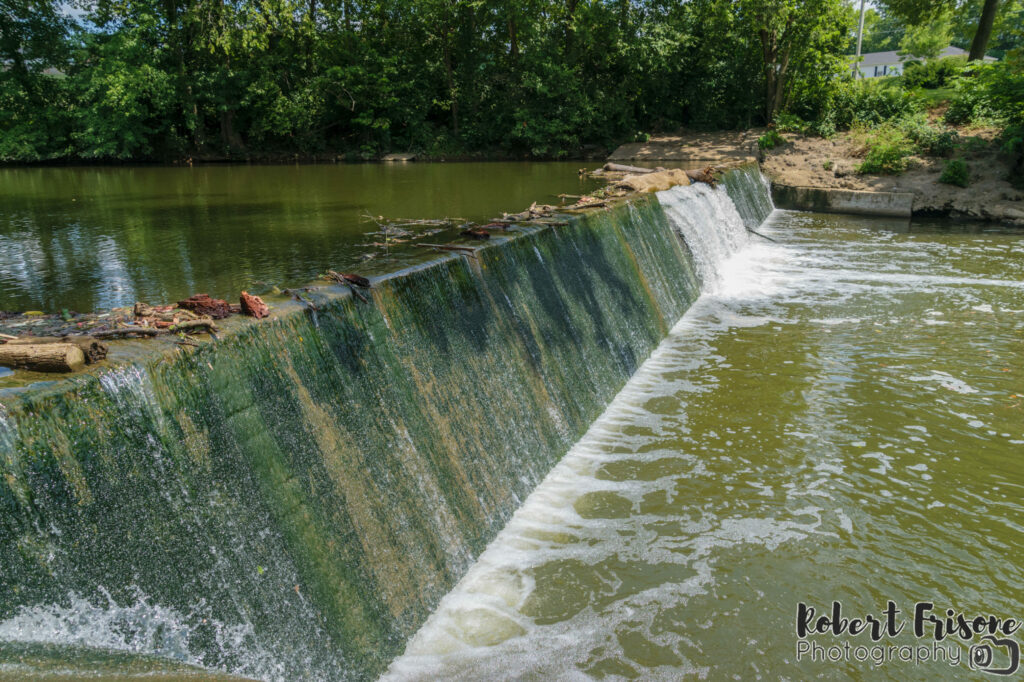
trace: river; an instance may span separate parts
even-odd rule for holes
[[[795,627],[800,603],[827,613],[839,601],[846,616],[881,618],[890,601],[906,619],[919,601],[970,615],[1024,618],[1018,567],[1024,557],[1024,240],[1018,231],[779,211],[748,233],[725,189],[686,187],[599,214],[591,222],[541,232],[375,289],[375,304],[323,312],[319,325],[295,315],[251,340],[223,343],[202,358],[108,372],[54,409],[16,413],[0,440],[10,471],[10,588],[38,590],[23,602],[13,590],[0,626],[0,672],[35,672],[43,676],[82,657],[79,669],[101,679],[125,665],[161,670],[154,657],[266,680],[363,678],[387,668],[386,680],[960,678],[967,672],[967,643],[942,641],[945,661],[873,660],[873,643],[861,636],[799,639]],[[458,503],[488,511],[518,510],[475,562],[476,548],[450,519]],[[414,614],[394,627],[347,607],[369,594]],[[809,643],[863,645],[866,658],[816,661],[800,649]],[[349,632],[363,633],[364,670],[333,648]],[[673,231],[685,241],[694,268],[672,269]],[[61,459],[51,464],[37,434],[60,433]],[[345,620],[329,639],[321,614],[342,603]],[[645,306],[676,312],[657,333]],[[908,629],[881,645],[927,645]],[[450,459],[469,473],[441,478]],[[345,598],[323,599],[314,591],[324,584]],[[570,439],[563,414],[579,415]],[[369,576],[344,571],[361,559]]]
[[[827,613],[838,599],[847,615],[880,614],[892,599],[906,618],[918,601],[933,601],[940,618],[947,606],[969,614],[1024,615],[1018,584],[1024,541],[1021,458],[1024,452],[1024,242],[1018,234],[966,233],[930,225],[902,226],[871,219],[776,211],[761,230],[777,244],[733,230],[734,243],[696,245],[695,254],[710,277],[702,296],[584,437],[543,482],[391,667],[391,680],[484,679],[678,679],[685,674],[707,679],[915,678],[962,677],[967,671],[966,646],[944,642],[965,656],[958,664],[811,660],[806,653],[798,660],[794,625],[800,601]],[[897,644],[916,644],[905,632]]]
[[[401,248],[386,250],[372,245],[383,240],[372,217],[391,219],[455,218],[479,222],[524,210],[533,202],[558,204],[557,193],[580,194],[598,185],[576,173],[586,162],[352,164],[285,166],[229,165],[162,167],[0,168],[0,310],[59,312],[63,309],[81,312],[132,304],[138,300],[155,303],[172,302],[198,292],[235,300],[242,288],[262,294],[268,287],[302,286],[329,269],[351,269],[370,274],[395,270],[423,253]],[[374,253],[373,263],[360,260]]]

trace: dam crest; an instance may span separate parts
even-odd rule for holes
[[[57,384],[4,397],[0,423],[2,529],[0,533],[0,651],[58,657],[70,650],[112,650],[267,680],[371,679],[380,676],[537,486],[590,427],[706,287],[715,287],[716,262],[739,247],[772,210],[768,189],[755,165],[729,171],[717,189],[699,185],[636,197],[611,209],[572,217],[566,226],[529,229],[469,256],[450,256],[379,280],[367,305],[346,296],[319,301],[315,316],[301,309],[236,331],[197,350],[147,358]]]

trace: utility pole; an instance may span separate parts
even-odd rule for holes
[[[863,32],[865,15],[865,0],[861,0],[860,6],[859,27],[858,26],[857,40],[856,55],[853,67],[853,76],[855,79],[859,77],[860,73],[859,63],[861,58]]]

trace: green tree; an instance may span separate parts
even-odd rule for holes
[[[60,156],[65,151],[67,128],[67,96],[63,73],[67,65],[69,50],[68,38],[73,24],[56,3],[49,0],[0,0],[0,160],[26,159],[35,160]]]
[[[878,11],[873,8],[868,8],[865,13],[864,35],[862,45],[862,53],[866,53],[897,50],[900,42],[906,31],[906,27],[903,21],[887,13]],[[852,55],[855,50],[856,39],[855,35],[851,35],[849,51]]]
[[[924,24],[937,17],[950,12],[961,16],[971,11],[971,5],[977,3],[980,8],[969,51],[969,60],[974,61],[984,59],[1001,4],[1010,0],[883,0],[885,7],[912,25]]]
[[[761,49],[765,96],[764,117],[771,122],[783,106],[792,84],[791,73],[832,78],[844,68],[839,56],[852,26],[853,10],[841,0],[738,0],[739,11],[746,29],[759,37]]]
[[[922,59],[933,59],[939,56],[942,50],[950,45],[952,37],[952,25],[951,16],[949,12],[933,16],[927,22],[908,27],[899,44],[899,53]]]

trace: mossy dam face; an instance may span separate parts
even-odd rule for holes
[[[0,414],[0,569],[0,656],[49,655],[47,651],[119,650],[260,679],[373,679],[382,672],[526,497],[593,422],[701,292],[701,264],[662,197],[647,194],[604,211],[570,218],[567,226],[528,229],[468,256],[455,254],[378,281],[367,305],[344,296],[243,328],[203,348],[113,366],[103,372],[4,397]],[[772,210],[757,166],[731,170],[718,190],[700,186],[670,190],[674,210],[701,219],[710,235],[724,205],[752,228]]]

